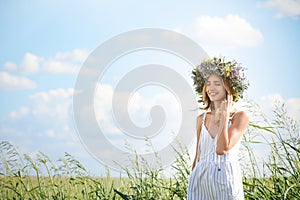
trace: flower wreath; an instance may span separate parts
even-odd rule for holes
[[[248,89],[249,83],[246,78],[244,74],[245,67],[244,69],[239,63],[238,64],[235,60],[231,61],[226,61],[224,57],[221,58],[215,57],[214,58],[205,60],[198,66],[193,69],[192,74],[192,78],[194,82],[195,90],[200,97],[199,102],[203,102],[202,91],[205,84],[209,76],[213,73],[221,77],[229,82],[229,86],[233,89],[233,101],[236,102],[241,98],[243,98],[243,92]]]

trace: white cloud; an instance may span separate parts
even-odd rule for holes
[[[108,134],[121,134],[121,132],[114,122],[114,120],[111,114],[112,105],[113,91],[114,93],[112,86],[108,84],[97,84],[96,92],[95,94],[94,101],[94,105],[95,115],[100,127],[102,131]]]
[[[60,120],[64,122],[68,121],[69,119],[69,110],[71,105],[72,97],[74,90],[73,88],[66,89],[58,88],[60,89],[56,89],[43,92],[40,92],[29,96],[29,98],[32,102],[34,106],[31,111],[34,116],[44,118],[48,118],[46,119],[50,121],[53,120]]]
[[[4,65],[4,69],[8,71],[16,71],[17,69],[17,65],[15,63],[11,62],[6,62]]]
[[[146,127],[150,125],[153,119],[151,117],[151,109],[155,106],[159,106],[164,109],[166,123],[161,131],[163,132],[161,137],[169,137],[172,132],[176,133],[178,131],[181,124],[181,107],[179,103],[174,95],[167,92],[160,92],[156,94],[150,95],[144,95],[148,92],[144,90],[141,92],[137,91],[129,97],[127,105],[127,99],[123,99],[129,94],[118,93],[114,93],[113,86],[106,84],[99,84],[97,88],[94,101],[95,103],[94,107],[95,111],[96,118],[101,129],[105,134],[110,135],[118,134],[121,135],[125,132],[120,128],[123,128],[122,124],[127,122],[127,116],[124,112],[131,118],[129,120],[134,124],[139,127]],[[114,113],[113,113],[112,109],[112,105],[113,97],[122,100],[117,102],[121,105],[116,109],[121,109]],[[118,115],[118,119],[122,119],[117,124],[116,120],[115,115]],[[132,138],[126,138],[133,143],[137,141],[131,141]],[[122,121],[125,116],[126,116],[126,120]]]
[[[177,100],[174,96],[173,94],[165,92],[166,93],[159,93],[154,95],[150,98],[143,95],[143,93],[136,92],[131,96],[128,107],[128,111],[130,116],[133,121],[142,126],[146,126],[151,124],[151,120],[152,120],[150,115],[151,109],[155,106],[159,106],[164,109],[164,111],[166,115],[166,120],[169,126],[168,128],[178,131],[180,125],[181,117],[181,108],[178,101]]]
[[[51,137],[56,137],[56,134],[54,130],[50,129],[51,130],[46,130],[45,133],[46,136]]]
[[[293,98],[285,99],[279,94],[271,94],[261,97],[260,103],[263,109],[266,113],[267,115],[271,115],[275,107],[274,107],[277,102],[281,102],[284,103],[287,109],[288,115],[289,115],[295,120],[296,120],[299,125],[300,125],[300,98]]]
[[[26,53],[20,65],[20,71],[26,74],[33,74],[39,71],[40,63],[42,60],[43,59],[31,53]]]
[[[81,49],[74,49],[73,51],[67,52],[62,52],[58,53],[52,58],[50,58],[43,63],[43,65],[42,70],[48,72],[56,74],[75,74],[79,71],[80,66],[88,56],[89,52],[87,50]]]
[[[87,59],[89,52],[87,50],[81,49],[74,49],[73,51],[69,52],[63,52],[57,53],[54,57],[55,59],[60,60],[66,60],[76,62],[84,62],[86,58]]]
[[[74,51],[57,53],[54,57],[47,58],[43,58],[28,52],[24,56],[20,64],[18,65],[13,62],[8,61],[4,65],[4,69],[8,71],[19,72],[28,75],[35,74],[39,72],[45,72],[55,74],[75,74],[79,71],[80,66],[88,56],[88,51],[83,49],[74,49]]]
[[[71,111],[72,99],[74,90],[71,88],[67,89],[63,89],[59,88],[60,89],[48,90],[50,91],[39,92],[29,96],[29,105],[21,107],[9,113],[5,121],[2,122],[3,135],[8,138],[13,138],[19,135],[27,139],[31,138],[31,142],[36,139],[32,139],[38,137],[40,141],[45,141],[49,138],[58,142],[65,143],[69,142],[69,144],[73,143],[77,143],[79,145],[77,136],[75,138],[71,115]],[[9,127],[15,127],[12,129]]]
[[[43,71],[55,74],[76,74],[78,72],[79,68],[79,67],[69,62],[64,62],[57,60],[47,60],[43,65],[42,71],[43,69]]]
[[[229,14],[223,18],[222,17],[202,16],[198,17],[196,21],[193,26],[194,31],[197,35],[195,36],[200,39],[200,43],[208,45],[216,46],[235,47],[251,47],[256,46],[263,42],[264,38],[262,34],[259,29],[252,27],[252,25],[244,19],[237,15],[233,15]]]
[[[3,90],[9,90],[7,91],[14,90],[28,89],[32,89],[36,88],[36,83],[29,79],[25,77],[21,77],[15,76],[12,75],[7,72],[0,71],[0,89]]]
[[[181,127],[182,121],[182,112],[180,103],[174,95],[168,91],[161,91],[153,93],[153,90],[150,95],[147,87],[141,88],[128,96],[128,93],[116,93],[111,85],[105,84],[99,84],[96,91],[94,101],[95,102],[94,109],[97,120],[100,128],[110,142],[116,147],[125,151],[128,151],[125,144],[125,141],[140,153],[145,153],[152,150],[144,139],[140,139],[146,136],[151,137],[151,142],[155,147],[155,149],[159,150],[169,145],[173,140],[175,135],[177,134]],[[157,125],[152,124],[153,117],[158,117],[151,114],[154,114],[152,109],[156,106],[160,106],[164,111],[165,118],[161,117],[162,118],[161,122],[165,122],[162,127],[152,127]],[[152,130],[160,129],[156,132],[143,133],[143,128],[148,127],[148,125],[155,129]],[[135,128],[131,130],[131,126],[129,125],[129,121],[136,126],[141,128],[141,133]],[[115,113],[113,110],[113,98],[117,98],[117,102]],[[116,118],[120,120],[117,123]],[[137,139],[138,136],[142,137]]]
[[[83,49],[74,49],[73,51],[69,52],[62,52],[58,53],[52,58],[50,58],[43,63],[43,65],[42,70],[46,72],[57,74],[75,74],[79,71],[80,66],[88,56],[88,51]]]
[[[9,115],[10,119],[14,120],[18,120],[22,118],[29,117],[29,118],[34,117],[45,120],[50,122],[57,121],[61,121],[63,125],[65,122],[69,121],[69,111],[72,101],[72,97],[74,90],[73,88],[65,89],[56,89],[37,93],[30,95],[29,98],[32,104],[31,106],[23,106],[16,110],[10,112]],[[69,126],[63,126],[62,129],[65,130],[69,130]]]
[[[298,123],[300,126],[300,98],[289,98],[291,99],[287,99],[286,102],[288,112]]]
[[[112,86],[107,84],[97,84],[96,92],[94,101],[95,101],[95,112],[97,120],[102,120],[106,119],[109,112],[112,106],[112,102],[113,90]]]
[[[27,107],[24,106],[20,108],[16,111],[13,111],[9,113],[9,116],[10,118],[16,120],[14,119],[19,119],[24,117],[28,115],[30,113],[30,109]]]
[[[266,101],[268,101],[269,105],[272,106],[277,102],[280,101],[280,102],[284,100],[282,96],[279,94],[268,94],[270,95],[263,96],[262,95],[261,100]]]
[[[268,0],[264,2],[259,4],[260,5],[277,10],[277,14],[274,16],[277,18],[281,18],[285,16],[288,16],[294,18],[298,18],[298,17],[300,14],[300,0]]]

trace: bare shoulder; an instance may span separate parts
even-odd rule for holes
[[[204,117],[204,113],[201,113],[201,114],[197,116],[197,124],[201,124],[203,120]]]
[[[246,123],[248,124],[249,120],[249,117],[246,111],[240,110],[241,111],[237,111],[234,115],[232,119],[234,121]]]
[[[203,120],[204,116],[204,113],[203,113],[199,115],[198,114],[196,121],[196,128],[197,132],[196,130],[197,136],[198,139],[200,136],[201,131],[202,127]]]
[[[203,119],[204,115],[204,113],[201,113],[201,114],[197,116],[197,120],[199,120]]]
[[[196,121],[197,130],[199,130],[201,126],[203,121],[204,113],[203,113],[199,115],[198,114]]]
[[[246,118],[250,118],[249,117],[246,111],[242,110],[239,111],[238,112],[237,110],[236,115],[238,115],[238,117]]]

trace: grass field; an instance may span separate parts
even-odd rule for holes
[[[178,160],[172,165],[173,173],[172,177],[165,176],[163,170],[151,170],[147,167],[147,163],[142,163],[135,161],[134,170],[126,170],[126,177],[110,177],[108,169],[107,176],[101,178],[93,177],[83,165],[71,155],[66,153],[59,161],[54,162],[45,154],[39,153],[35,159],[27,155],[21,155],[13,145],[6,141],[0,143],[1,164],[0,173],[0,199],[104,199],[108,200],[117,199],[137,200],[142,199],[156,200],[163,199],[186,199],[186,194],[191,161],[186,148],[184,146],[178,153]],[[298,126],[296,122],[288,116],[284,104],[278,105],[274,111],[275,119],[269,121],[260,113],[259,123],[252,122],[243,137],[243,146],[242,150],[248,161],[247,166],[243,169],[244,176],[243,180],[245,196],[245,199],[300,199],[300,142]],[[254,140],[259,136],[265,139],[264,143],[270,148],[271,154],[267,161],[259,162],[256,157],[253,150],[256,146],[263,142]],[[266,135],[272,136],[267,138]]]

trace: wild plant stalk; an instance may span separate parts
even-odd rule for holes
[[[1,157],[0,194],[0,199],[113,199],[115,195],[113,191],[112,183],[108,187],[102,179],[98,179],[90,175],[86,170],[83,165],[69,154],[66,154],[64,158],[60,159],[57,166],[46,156],[39,152],[34,159],[28,155],[20,156],[14,147],[8,141],[2,141],[0,144]]]
[[[300,169],[299,165],[300,161],[300,153],[299,151],[300,147],[299,132],[297,123],[292,118],[288,116],[286,108],[284,104],[277,103],[274,110],[275,118],[272,122],[267,122],[267,126],[252,124],[250,125],[254,128],[252,132],[258,132],[261,137],[270,149],[271,153],[268,161],[264,161],[263,165],[265,166],[263,174],[257,177],[256,168],[252,168],[254,177],[246,179],[244,179],[244,186],[246,193],[246,199],[300,199]],[[253,166],[257,164],[255,157],[252,156],[251,163]],[[249,154],[253,153],[253,149],[249,149]],[[265,137],[268,133],[270,137]]]
[[[34,157],[27,155],[21,156],[12,144],[6,141],[0,142],[0,199],[103,199],[107,200],[122,199],[128,200],[151,199],[179,199],[186,200],[188,179],[191,168],[191,160],[187,148],[179,144],[174,150],[177,154],[177,159],[172,166],[172,175],[169,177],[166,176],[158,153],[149,140],[149,146],[153,149],[158,168],[154,169],[150,163],[133,149],[135,157],[132,161],[132,168],[124,167],[123,169],[126,173],[126,177],[114,178],[110,177],[109,169],[107,169],[107,177],[103,178],[98,178],[91,175],[83,165],[71,155],[67,153],[60,159],[56,162],[52,162],[50,158],[44,154],[40,152]],[[258,118],[252,120],[247,131],[244,135],[242,145],[243,149],[243,157],[248,158],[247,163],[249,167],[244,169],[244,177],[243,181],[245,194],[245,199],[300,199],[300,143],[298,126],[296,122],[288,116],[285,106],[277,104],[274,113],[276,118],[272,121],[268,120],[255,103],[250,102],[249,106]],[[254,149],[260,144],[264,144],[269,148],[271,153],[269,159],[264,161],[258,161]]]

